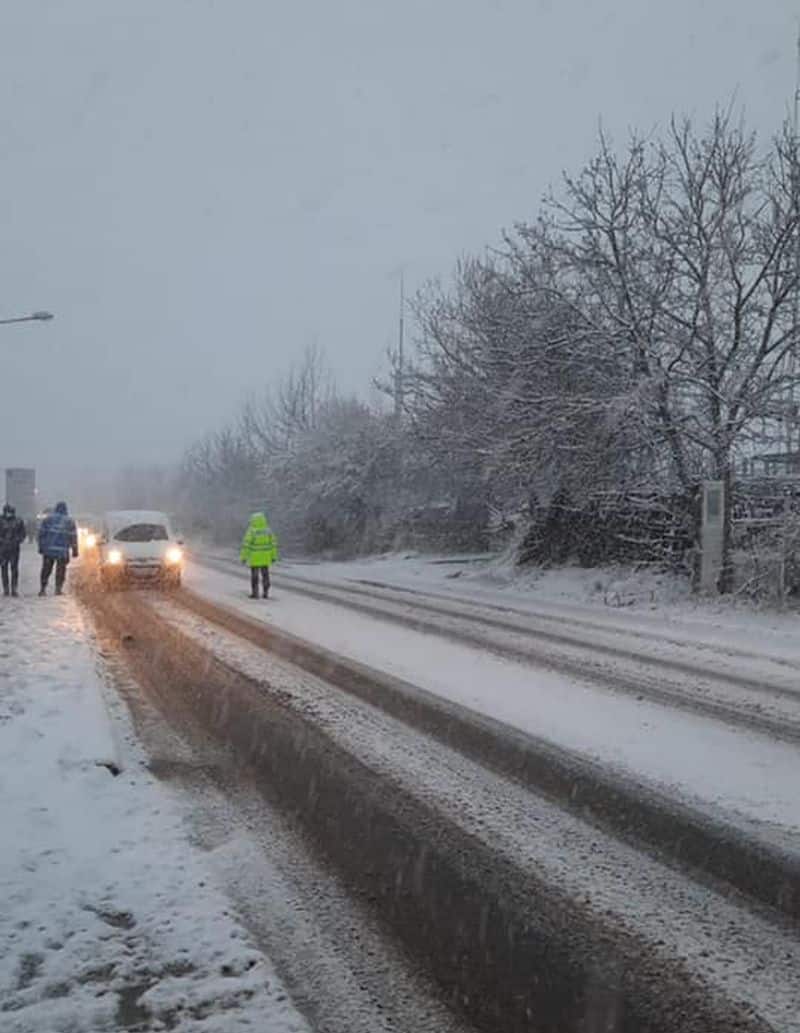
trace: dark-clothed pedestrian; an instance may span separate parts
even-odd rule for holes
[[[62,501],[56,504],[54,512],[45,517],[39,530],[38,546],[42,559],[40,596],[46,595],[47,585],[54,566],[55,568],[55,595],[62,595],[70,555],[75,559],[78,555],[78,541],[77,528],[73,519],[69,516],[66,503]]]
[[[263,598],[268,599],[270,587],[270,567],[278,558],[277,540],[264,513],[253,513],[241,545],[240,558],[241,562],[249,566],[251,574],[251,598],[258,599],[259,579],[261,579]]]
[[[0,519],[0,574],[2,581],[3,596],[18,596],[20,547],[26,538],[26,530],[24,521],[16,516],[15,507],[10,504],[5,504]]]

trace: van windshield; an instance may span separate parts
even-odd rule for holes
[[[130,525],[118,531],[114,536],[117,541],[133,543],[143,543],[155,541],[163,541],[168,540],[168,535],[165,527],[159,524],[142,523]]]

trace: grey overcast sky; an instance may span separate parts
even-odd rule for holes
[[[704,117],[735,96],[753,127],[768,135],[786,115],[794,85],[795,37],[800,3],[783,0],[166,0],[4,0],[0,22],[0,154],[2,219],[0,317],[46,307],[58,315],[53,323],[0,327],[0,465],[36,465],[52,492],[68,490],[69,472],[82,466],[171,460],[194,437],[224,420],[248,391],[280,376],[311,340],[320,341],[343,388],[366,390],[395,334],[398,266],[403,265],[411,288],[432,275],[447,274],[457,256],[496,240],[501,227],[534,214],[544,189],[591,154],[599,118],[618,140],[632,127],[662,126],[673,110]]]

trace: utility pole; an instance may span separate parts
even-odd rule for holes
[[[402,414],[404,390],[404,312],[405,304],[404,281],[404,273],[401,269],[400,279],[399,319],[398,336],[398,349],[395,368],[394,401],[395,405],[395,416],[399,418]]]
[[[788,370],[789,374],[789,403],[785,419],[787,456],[791,455],[794,427],[797,420],[795,405],[795,382],[797,371],[798,326],[800,322],[800,138],[800,23],[799,21],[796,45],[796,78],[793,105],[792,174],[792,201],[796,223],[795,227],[794,284],[792,314],[792,344],[789,354]],[[786,469],[793,470],[791,465]]]

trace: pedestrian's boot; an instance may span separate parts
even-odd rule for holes
[[[54,595],[59,596],[63,595],[63,588],[59,587],[58,586],[55,590]]]
[[[259,597],[258,592],[251,592],[249,596],[249,598],[254,599],[258,599]]]
[[[11,596],[14,597],[18,597],[18,592],[17,588],[12,588],[11,592]]]
[[[39,597],[43,597],[46,596],[46,588],[42,587],[38,593]]]

